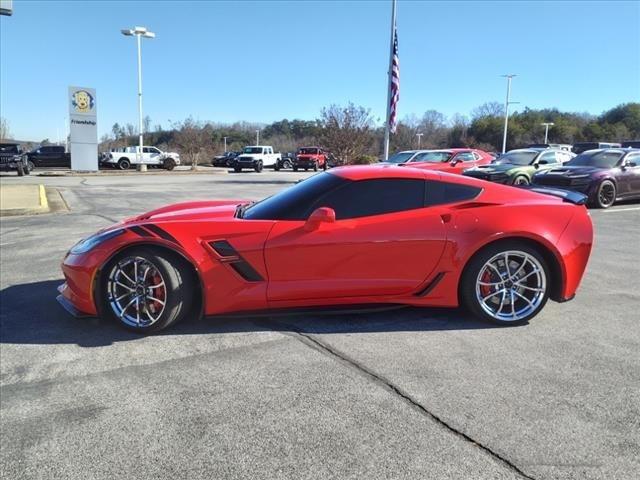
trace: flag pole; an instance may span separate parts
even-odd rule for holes
[[[392,73],[392,66],[394,50],[394,39],[396,20],[396,0],[392,0],[391,32],[390,37],[390,49],[389,53],[388,76],[387,99],[386,120],[385,125],[384,148],[384,161],[388,160],[389,154],[390,127],[391,99]]]

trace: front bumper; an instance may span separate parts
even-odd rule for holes
[[[494,174],[470,174],[466,172],[462,175],[481,180],[489,181],[493,183],[496,183],[510,185],[511,183],[511,177],[507,175],[501,174],[498,175]]]
[[[87,313],[80,310],[74,305],[70,299],[65,296],[65,292],[68,291],[68,286],[65,282],[58,287],[59,294],[56,298],[59,304],[71,315],[76,318],[93,318],[97,315]]]
[[[319,160],[312,158],[296,158],[292,163],[293,166],[305,168],[310,168],[314,166],[314,164],[318,163],[319,165]]]

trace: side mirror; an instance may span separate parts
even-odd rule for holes
[[[313,231],[318,229],[322,223],[334,223],[336,220],[335,211],[331,208],[325,207],[321,207],[315,210],[314,210],[305,223],[304,228],[307,231]]]
[[[636,167],[637,165],[637,163],[632,161],[627,161],[623,164],[623,168],[630,167]]]
[[[451,159],[450,165],[453,166],[457,165],[460,161],[461,160],[454,159],[452,161]]]
[[[540,160],[536,163],[539,165],[545,165],[549,163],[547,160]]]

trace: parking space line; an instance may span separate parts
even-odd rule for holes
[[[635,211],[640,210],[640,207],[632,207],[628,208],[624,208],[612,210],[606,210],[602,213],[613,213],[620,212]]]

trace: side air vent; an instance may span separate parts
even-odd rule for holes
[[[231,245],[227,240],[223,240],[216,241],[210,242],[210,245],[216,253],[218,253],[221,257],[225,257],[238,256],[237,252]]]

